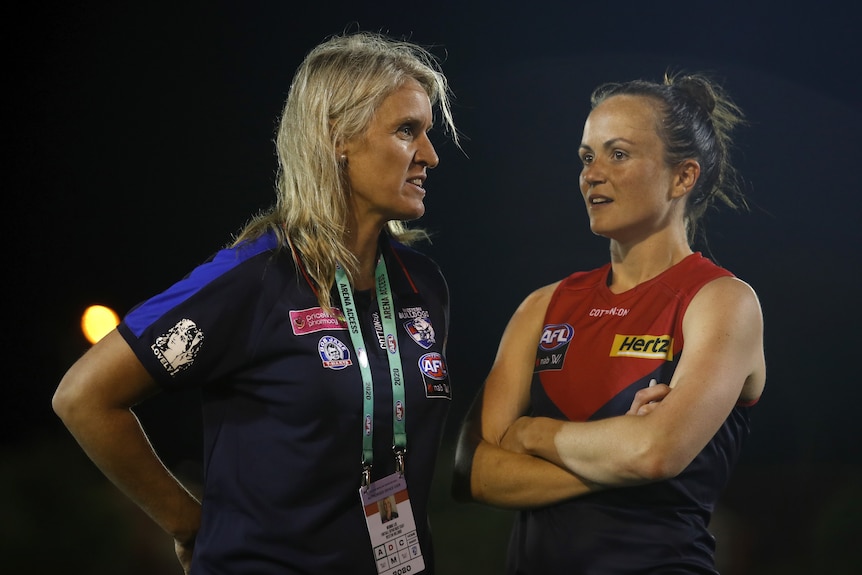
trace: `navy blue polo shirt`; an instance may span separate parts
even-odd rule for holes
[[[203,404],[204,450],[203,520],[196,542],[192,574],[377,573],[359,495],[362,447],[362,379],[345,322],[323,312],[307,279],[272,232],[240,246],[221,250],[179,282],[130,311],[118,328],[141,362],[164,389],[200,386]],[[408,452],[405,474],[427,573],[433,573],[433,556],[427,512],[434,463],[452,393],[444,353],[449,321],[448,287],[437,265],[421,253],[383,237],[380,245],[389,273],[404,374]],[[376,299],[372,292],[358,292],[356,301],[374,379],[374,480],[395,471],[392,449],[392,391]],[[333,304],[340,302],[333,290]]]

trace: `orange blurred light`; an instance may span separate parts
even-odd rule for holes
[[[119,324],[119,317],[116,312],[109,308],[101,305],[91,305],[85,311],[82,317],[81,324],[83,333],[90,343],[95,344]]]

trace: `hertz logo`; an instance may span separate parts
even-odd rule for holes
[[[672,361],[673,357],[673,338],[668,335],[625,335],[617,334],[614,339],[613,345],[610,352],[610,357],[632,357],[650,359],[660,359]]]

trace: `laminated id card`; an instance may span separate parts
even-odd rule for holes
[[[404,477],[398,472],[370,484],[367,488],[361,487],[360,492],[378,575],[402,575],[419,573],[424,570],[425,564],[420,547],[415,523]]]

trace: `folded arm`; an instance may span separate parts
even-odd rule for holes
[[[545,418],[521,418],[510,427],[503,444],[510,449],[550,461],[590,481],[609,486],[620,486],[655,481],[675,476],[685,468],[713,437],[737,402],[754,400],[761,394],[765,380],[762,315],[757,297],[751,288],[735,278],[722,278],[709,283],[692,299],[683,321],[684,350],[670,384],[672,391],[659,404],[647,404],[639,418],[627,415],[589,422],[566,422]]]
[[[453,494],[457,500],[474,500],[503,508],[522,508],[542,506],[587,493],[601,487],[587,482],[571,471],[540,457],[505,449],[501,443],[508,427],[528,410],[530,389],[537,347],[543,327],[544,315],[555,284],[533,292],[519,307],[513,315],[502,337],[496,358],[483,387],[461,429],[456,452]]]

